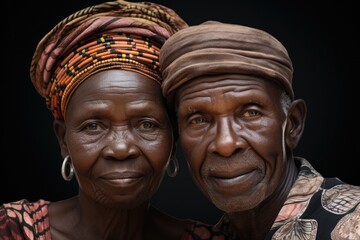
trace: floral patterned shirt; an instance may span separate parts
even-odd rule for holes
[[[305,159],[297,157],[295,159],[300,165],[299,174],[290,192],[284,205],[280,211],[277,217],[265,239],[280,240],[292,239],[323,240],[360,240],[360,186],[349,185],[336,178],[325,178],[313,168],[311,164]],[[236,232],[232,227],[227,215],[225,214],[220,221],[218,225],[229,233],[233,239],[240,239],[236,236]]]

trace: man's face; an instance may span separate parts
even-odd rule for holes
[[[220,209],[226,212],[243,211],[254,207],[271,195],[279,184],[281,178],[284,173],[286,161],[284,132],[286,123],[286,116],[280,102],[281,90],[273,83],[256,78],[242,75],[224,75],[222,76],[202,77],[192,81],[180,88],[176,95],[177,111],[179,124],[180,142],[194,180],[203,193]]]

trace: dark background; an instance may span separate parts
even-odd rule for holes
[[[308,105],[308,115],[304,135],[294,154],[307,158],[320,173],[327,177],[337,177],[351,184],[360,185],[358,147],[359,122],[357,96],[359,52],[357,36],[359,32],[359,26],[355,21],[355,1],[337,1],[333,4],[327,3],[319,6],[298,1],[260,1],[252,0],[245,1],[227,0],[215,1],[195,0],[191,1],[153,0],[175,9],[190,25],[200,23],[206,20],[215,20],[242,24],[268,31],[282,42],[288,50],[294,66],[294,88],[297,98],[304,98]],[[29,76],[30,61],[38,41],[58,22],[74,11],[101,1],[72,1],[52,2],[48,4],[26,1],[22,3],[8,0],[2,7],[1,22],[2,44],[2,73],[1,85],[2,123],[1,140],[2,152],[0,170],[0,203],[26,198],[32,202],[41,198],[54,201],[69,197],[77,193],[75,180],[69,183],[63,180],[60,173],[62,160],[52,127],[52,114],[46,109],[44,100],[38,95],[32,86]],[[180,150],[179,151],[180,172],[176,178],[165,177],[163,184],[153,199],[154,205],[178,217],[199,219],[214,224],[221,214],[200,192],[193,184]]]

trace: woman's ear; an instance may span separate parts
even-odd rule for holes
[[[288,112],[286,129],[285,136],[286,145],[291,149],[295,149],[302,136],[305,125],[305,121],[307,112],[306,104],[304,100],[300,99],[297,99],[292,102]]]
[[[66,127],[64,121],[58,120],[54,120],[53,125],[54,130],[60,147],[62,157],[64,158],[65,156],[69,155],[69,151],[68,150],[65,135],[66,137]]]

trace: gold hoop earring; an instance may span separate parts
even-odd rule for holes
[[[176,156],[172,156],[169,161],[173,163],[173,168],[170,166],[171,164],[168,165],[166,170],[169,177],[175,177],[177,175],[179,168],[179,164],[177,159]]]
[[[64,180],[69,181],[73,178],[74,172],[74,170],[71,162],[70,157],[68,154],[64,159],[62,164],[61,171],[62,176]],[[69,172],[70,173],[66,174],[66,166],[70,167],[69,168]]]

